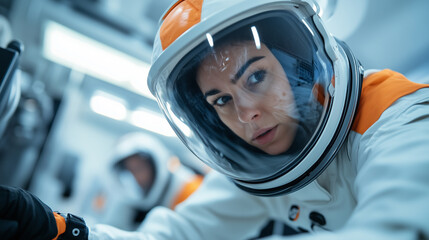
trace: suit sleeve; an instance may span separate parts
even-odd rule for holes
[[[38,240],[53,239],[57,234],[57,224],[52,210],[38,198],[32,194],[21,189],[5,186],[0,186],[0,234],[3,239],[31,239]]]
[[[127,232],[105,225],[98,225],[91,229],[90,240],[105,239],[125,239],[144,240],[153,239],[162,240],[173,239],[177,240],[184,239],[203,239],[207,240],[214,239],[246,239],[256,236],[261,227],[266,223],[268,216],[265,204],[260,198],[252,196],[239,189],[229,180],[217,173],[210,173],[204,180],[201,186],[185,201],[177,206],[174,211],[163,207],[157,207],[150,212],[137,232]]]

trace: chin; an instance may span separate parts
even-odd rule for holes
[[[290,145],[291,144],[286,144],[286,146],[275,146],[269,147],[265,149],[263,149],[263,151],[270,155],[277,155],[281,154],[285,152],[289,149]]]
[[[291,144],[290,142],[286,142],[282,143],[272,144],[271,146],[267,146],[267,147],[262,150],[268,154],[273,155],[278,155],[286,152],[290,148]]]

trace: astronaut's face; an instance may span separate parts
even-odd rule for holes
[[[247,143],[271,155],[279,154],[286,151],[291,145],[295,136],[298,122],[293,116],[296,111],[294,96],[287,77],[280,63],[264,44],[258,50],[254,43],[249,41],[220,47],[216,52],[207,56],[202,62],[197,72],[197,82],[207,102],[213,106],[222,122]]]
[[[148,191],[153,184],[154,178],[154,170],[152,166],[149,162],[150,160],[144,158],[140,156],[135,155],[128,158],[124,161],[124,165],[127,170],[131,172],[134,177],[139,185],[143,190]]]

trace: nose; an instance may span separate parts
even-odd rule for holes
[[[235,106],[239,121],[243,123],[248,123],[252,122],[256,120],[261,116],[261,112],[257,106],[256,102],[248,100],[242,100],[240,101],[235,101]]]

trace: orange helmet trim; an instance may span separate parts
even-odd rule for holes
[[[180,0],[175,4],[167,11],[160,29],[160,35],[159,33],[162,49],[164,50],[172,43],[181,35],[187,30],[196,24],[200,22],[201,18],[201,13],[203,0]]]

